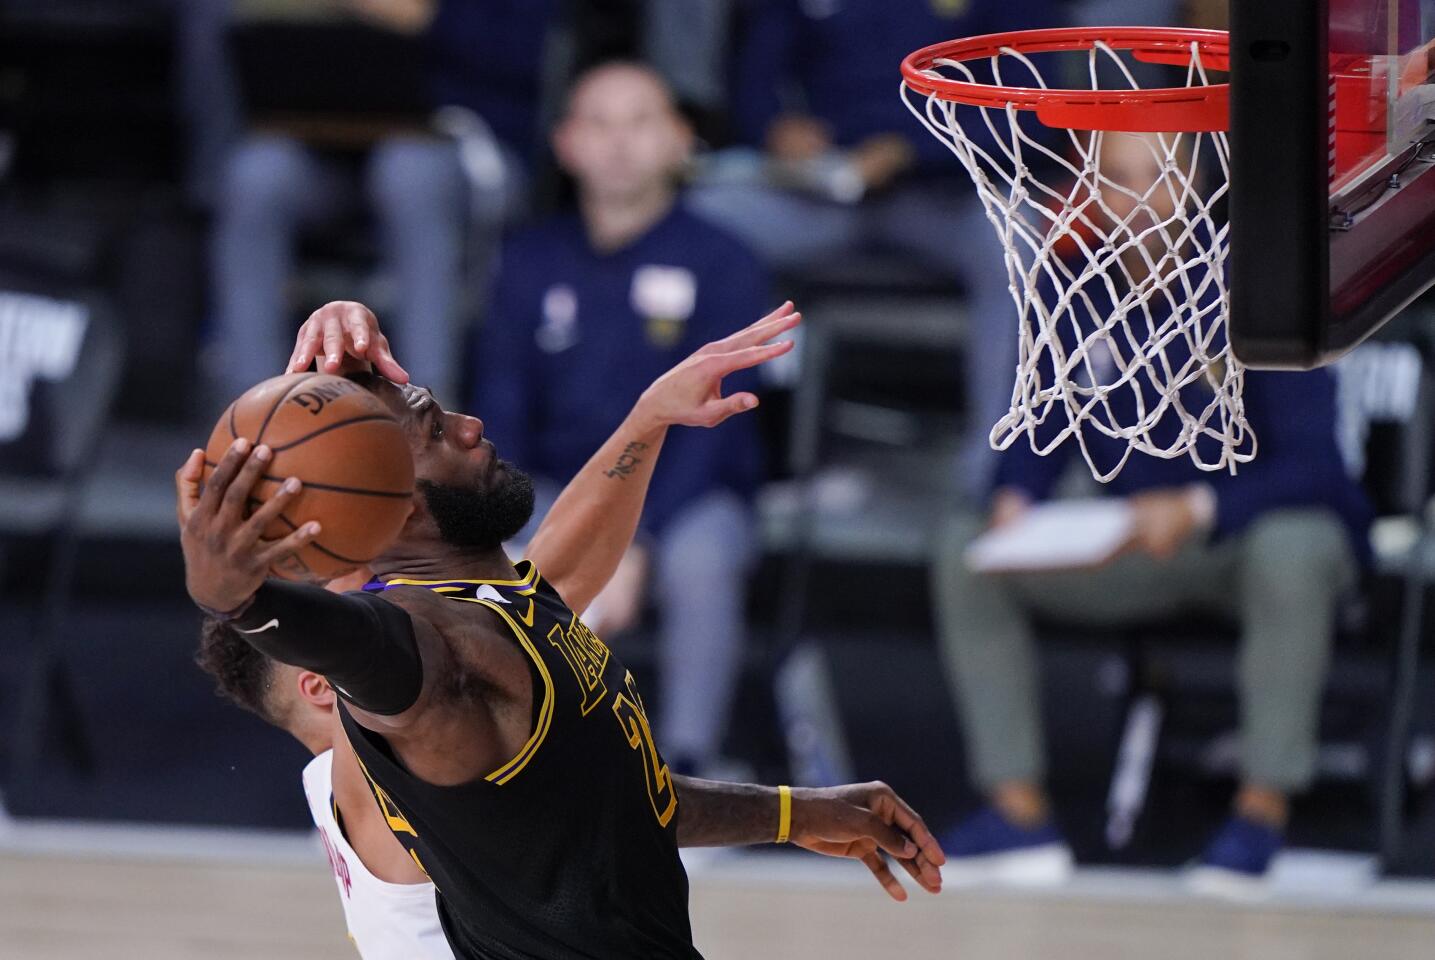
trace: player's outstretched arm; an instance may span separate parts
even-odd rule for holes
[[[674,425],[712,427],[759,404],[756,396],[745,391],[723,397],[722,382],[729,374],[760,365],[791,350],[793,340],[770,341],[800,324],[801,316],[789,301],[755,323],[723,339],[709,343],[663,375],[646,390],[623,423],[566,487],[531,540],[527,554],[573,610],[584,610],[612,576],[632,540],[640,518],[652,472],[668,428]]]
[[[796,788],[791,791],[790,842],[823,855],[861,860],[893,899],[904,902],[907,893],[886,864],[884,854],[896,859],[917,883],[932,894],[940,891],[944,854],[922,819],[885,783],[875,782],[824,788]],[[780,820],[780,790],[772,787],[704,780],[677,775],[672,779],[679,795],[678,840],[680,847],[751,845],[776,841]]]
[[[298,551],[321,531],[313,521],[279,541],[264,540],[262,532],[300,491],[298,479],[287,479],[278,493],[246,517],[246,505],[272,454],[264,445],[253,449],[243,438],[235,441],[201,491],[205,454],[197,449],[176,474],[177,506],[188,591],[194,602],[211,615],[228,622],[256,648],[275,659],[322,674],[352,703],[370,713],[396,717],[418,702],[423,686],[423,667],[409,614],[395,605],[373,597],[357,595],[338,596],[315,586],[265,579],[270,566]]]

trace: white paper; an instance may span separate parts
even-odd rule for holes
[[[1099,565],[1111,559],[1126,543],[1132,530],[1132,510],[1123,499],[1064,500],[1035,505],[1015,521],[985,533],[970,544],[965,555],[968,567],[977,572],[1028,571],[1087,568]]]

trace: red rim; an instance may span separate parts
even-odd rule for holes
[[[943,61],[960,62],[993,57],[1004,49],[1025,53],[1089,50],[1100,41],[1117,50],[1129,50],[1139,62],[1187,66],[1195,43],[1205,69],[1223,72],[1229,70],[1229,36],[1225,31],[1150,27],[1118,27],[1110,28],[1058,28],[990,34],[940,43],[919,50],[904,58],[901,67],[906,86],[922,94],[966,105],[1003,109],[1010,104],[1021,110],[1035,111],[1039,120],[1049,126],[1073,129],[1142,132],[1219,132],[1229,129],[1229,84],[1136,90],[1048,90],[1037,88],[1000,86],[936,78],[922,73]]]

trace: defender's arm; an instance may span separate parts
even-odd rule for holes
[[[737,413],[756,408],[757,398],[748,392],[722,397],[722,379],[739,370],[753,367],[790,351],[793,341],[768,342],[799,324],[801,317],[790,302],[755,323],[721,340],[706,345],[654,382],[644,393],[626,420],[566,487],[531,540],[527,554],[573,610],[584,610],[615,572],[637,529],[652,472],[669,425],[713,427]]]

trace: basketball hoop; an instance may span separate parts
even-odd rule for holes
[[[968,38],[923,48],[902,61],[902,99],[923,124],[956,155],[968,172],[1005,249],[1010,288],[1019,314],[1019,355],[1010,411],[991,429],[991,446],[1003,451],[1024,434],[1034,451],[1045,455],[1073,435],[1095,477],[1104,482],[1118,474],[1133,450],[1166,459],[1188,456],[1201,470],[1233,470],[1256,455],[1256,441],[1241,404],[1244,368],[1231,353],[1226,328],[1230,305],[1224,274],[1229,228],[1214,211],[1229,185],[1228,84],[1211,82],[1207,70],[1228,70],[1228,36],[1221,31],[1163,28],[1087,28],[1024,31]],[[1134,148],[1143,145],[1151,182],[1130,182],[1130,171],[1103,172],[1103,151]],[[1184,71],[1184,85],[1141,90],[1128,61],[1162,64]],[[1083,430],[1094,430],[1125,444],[1116,464],[1095,462]],[[1080,66],[1087,88],[1048,84],[1038,60],[1049,68]],[[1119,77],[1119,86],[1102,87],[1104,70]]]

